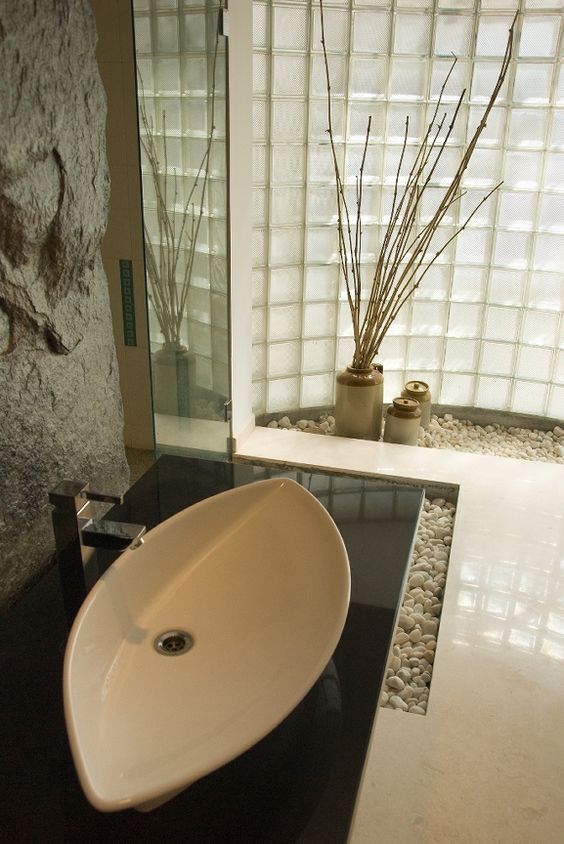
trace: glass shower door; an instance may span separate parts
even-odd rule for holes
[[[138,92],[146,274],[156,451],[186,453],[226,458],[230,456],[229,268],[228,257],[226,102],[226,39],[222,33],[222,9],[219,0],[134,0],[134,23]]]

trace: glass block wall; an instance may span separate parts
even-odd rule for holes
[[[198,387],[224,397],[229,395],[228,279],[227,256],[226,79],[226,58],[225,39],[220,37],[215,65],[215,92],[212,112],[212,86],[219,0],[134,0],[134,20],[139,92],[158,138],[161,164],[165,170],[164,142],[166,138],[166,171],[168,175],[168,206],[180,231],[184,208],[204,157],[213,120],[214,127],[208,179],[190,289],[182,330],[182,342],[196,354],[196,375]],[[148,161],[142,150],[142,177],[144,218],[151,240],[156,249],[167,247],[157,219],[155,194]],[[164,339],[149,302],[149,319],[152,350],[159,348]],[[188,250],[182,250],[177,274],[179,293],[184,266],[189,257]]]
[[[403,309],[381,347],[386,401],[399,394],[406,379],[421,378],[429,383],[435,402],[564,417],[564,52],[561,0],[523,0],[517,27],[514,58],[503,89],[462,183],[467,195],[443,222],[442,241],[500,179],[504,183],[428,273],[412,301]],[[351,362],[352,344],[349,310],[339,279],[334,180],[327,135],[326,93],[317,0],[254,0],[254,282],[253,329],[255,414],[331,405],[334,400],[334,372]],[[496,79],[517,0],[325,0],[325,23],[333,92],[333,123],[338,152],[349,185],[355,185],[368,115],[372,115],[372,135],[365,168],[364,237],[367,279],[381,238],[402,143],[406,114],[410,119],[409,147],[418,147],[454,52],[459,60],[446,92],[445,111],[450,110],[463,88],[467,90],[458,123],[420,213],[422,222],[428,218],[483,110]]]

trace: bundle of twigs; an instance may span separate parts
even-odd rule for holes
[[[159,135],[147,113],[143,83],[139,74],[140,93],[139,107],[142,129],[140,141],[150,167],[150,173],[155,193],[158,234],[158,245],[153,244],[146,222],[144,222],[144,234],[146,265],[149,284],[148,296],[167,346],[181,346],[182,321],[185,315],[188,295],[191,285],[198,238],[206,205],[206,191],[209,179],[210,159],[215,127],[215,107],[216,69],[219,38],[218,24],[213,57],[211,79],[210,118],[211,128],[208,135],[205,149],[187,198],[182,207],[179,224],[177,210],[179,191],[179,175],[175,167],[172,174],[172,190],[169,190],[168,158],[166,126],[166,110],[161,115],[162,159],[159,153],[158,140]],[[180,260],[184,253],[184,264],[182,268]]]
[[[366,369],[370,367],[388,330],[402,307],[418,287],[426,273],[453,240],[462,232],[479,209],[500,186],[501,182],[489,191],[451,236],[433,254],[430,249],[438,228],[447,213],[466,193],[460,185],[477,143],[503,84],[511,59],[516,14],[509,30],[506,48],[497,80],[482,117],[441,200],[431,218],[425,225],[418,226],[418,217],[423,195],[430,183],[453,131],[466,91],[460,94],[451,120],[441,140],[441,134],[447,118],[445,113],[436,124],[447,84],[456,63],[454,59],[440,91],[432,117],[403,186],[400,186],[402,166],[406,150],[409,130],[409,117],[406,117],[403,142],[395,180],[391,211],[377,259],[369,296],[364,310],[362,299],[361,268],[362,242],[362,207],[364,168],[370,136],[371,119],[368,120],[360,168],[356,180],[356,198],[354,210],[350,210],[335,148],[331,112],[331,86],[323,14],[323,0],[320,0],[321,41],[325,65],[328,107],[328,132],[336,181],[339,257],[352,319],[355,348],[352,363],[353,368]]]

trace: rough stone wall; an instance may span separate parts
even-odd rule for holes
[[[88,0],[0,0],[0,606],[10,603],[50,563],[53,547],[47,492],[63,477],[86,480],[112,491],[124,491],[129,475],[122,440],[123,418],[107,285],[99,253],[108,213],[109,181],[105,152],[105,98],[95,58],[96,28]]]

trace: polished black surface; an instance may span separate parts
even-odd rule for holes
[[[267,477],[291,476],[315,494],[331,513],[344,538],[351,566],[352,598],[344,631],[331,663],[307,697],[276,730],[242,756],[198,782],[151,814],[132,810],[111,814],[100,814],[88,804],[77,781],[66,738],[61,697],[61,670],[67,631],[58,570],[53,568],[0,622],[1,703],[0,708],[0,840],[25,842],[220,842],[240,844],[339,844],[346,841],[375,713],[422,498],[422,490],[345,477],[294,471],[280,472],[259,467],[164,456],[128,491],[123,504],[111,510],[110,518],[145,524],[148,529],[181,509],[218,492]]]

